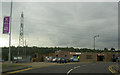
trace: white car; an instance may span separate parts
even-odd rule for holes
[[[54,58],[53,57],[52,62],[57,62],[57,59],[59,58]]]
[[[50,56],[48,57],[46,57],[46,58],[48,62],[52,62],[52,61],[54,57]]]

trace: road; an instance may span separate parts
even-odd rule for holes
[[[64,64],[59,65],[46,67],[42,68],[33,69],[26,71],[20,72],[17,74],[23,73],[28,74],[26,73],[32,74],[36,74],[43,73],[41,74],[46,73],[47,74],[52,73],[57,74],[55,73],[59,74],[60,73],[69,75],[70,74],[79,74],[80,75],[80,74],[84,75],[85,74],[89,74],[93,75],[94,74],[101,75],[105,74],[106,75],[115,75],[111,73],[108,68],[110,65],[115,64],[111,62],[99,62],[97,63],[92,63],[78,64],[68,64],[62,65]]]

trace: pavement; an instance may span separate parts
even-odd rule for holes
[[[21,74],[21,75],[26,74],[24,75],[28,74],[33,74],[31,75],[35,74],[39,75],[40,74],[81,74],[82,75],[87,74],[91,75],[89,74],[93,75],[97,75],[95,74],[100,75],[115,75],[109,70],[109,66],[117,63],[107,62],[101,62],[95,63],[96,62],[92,63],[74,63],[62,64],[58,64],[57,66],[56,63],[47,63],[48,64],[52,64],[52,65],[53,66],[48,66],[39,68],[39,67],[32,69],[22,71],[12,72],[17,74],[14,75]],[[45,64],[47,64],[45,63],[40,63],[44,65]],[[36,65],[38,64],[37,62]],[[54,66],[53,64],[54,64],[55,64]]]
[[[51,63],[39,62],[34,62],[30,63],[14,63],[17,64],[25,66],[32,66],[33,70],[35,68],[39,68],[43,67],[56,65],[56,63]]]
[[[21,65],[21,66],[7,67],[1,67],[2,71],[1,69],[2,72],[0,72],[1,73],[5,74],[11,72],[16,71],[16,72],[28,70],[31,69],[41,68],[50,66],[59,65],[65,65],[63,64],[51,63],[52,62],[47,63],[49,62],[44,63],[46,62],[33,62],[31,63],[11,63],[11,65]],[[7,62],[3,63],[5,64],[9,63]],[[24,70],[24,69],[25,69],[26,70]],[[19,70],[20,71],[18,71],[18,70]]]
[[[13,71],[20,70],[32,67],[33,66],[20,66],[18,67],[12,67],[2,68],[2,73],[5,73]]]
[[[1,67],[2,69],[2,73],[5,74],[9,72],[13,72],[14,71],[26,69],[31,68],[33,69],[38,68],[46,67],[51,66],[56,64],[54,63],[48,63],[38,62],[35,62],[31,63],[11,63],[11,65],[22,65],[20,66],[5,67]],[[6,64],[7,64],[7,62],[3,63]]]

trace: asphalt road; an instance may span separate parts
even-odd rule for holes
[[[57,74],[55,73],[59,74],[58,73],[66,74],[70,75],[68,74],[83,74],[81,75],[86,74],[93,74],[91,75],[95,74],[104,75],[102,74],[109,75],[107,74],[111,75],[115,75],[111,73],[108,68],[110,65],[115,64],[111,62],[103,62],[105,63],[101,62],[97,62],[99,63],[93,63],[79,64],[71,64],[61,65],[63,64],[59,65],[53,66],[41,68],[33,69],[27,71],[19,72],[19,75],[21,73],[25,73],[25,74],[29,73],[30,74],[34,74],[43,73],[41,74],[45,73],[48,74],[53,73]]]

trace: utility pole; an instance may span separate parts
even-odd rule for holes
[[[24,15],[23,15],[23,12],[21,13],[21,23],[20,23],[19,47],[24,47]],[[20,48],[18,49],[18,56],[24,54],[24,48],[21,48],[21,49],[23,49],[22,51],[23,51],[23,53],[20,51]],[[21,53],[20,52],[21,52]]]
[[[9,48],[8,61],[8,66],[10,66],[11,60],[11,47],[10,49],[11,43],[11,31],[12,19],[12,0],[11,0],[11,4],[10,17],[10,26],[9,31],[10,29],[9,36]]]
[[[95,49],[95,38],[100,36],[98,35],[96,35],[93,37],[94,41],[94,51]]]

